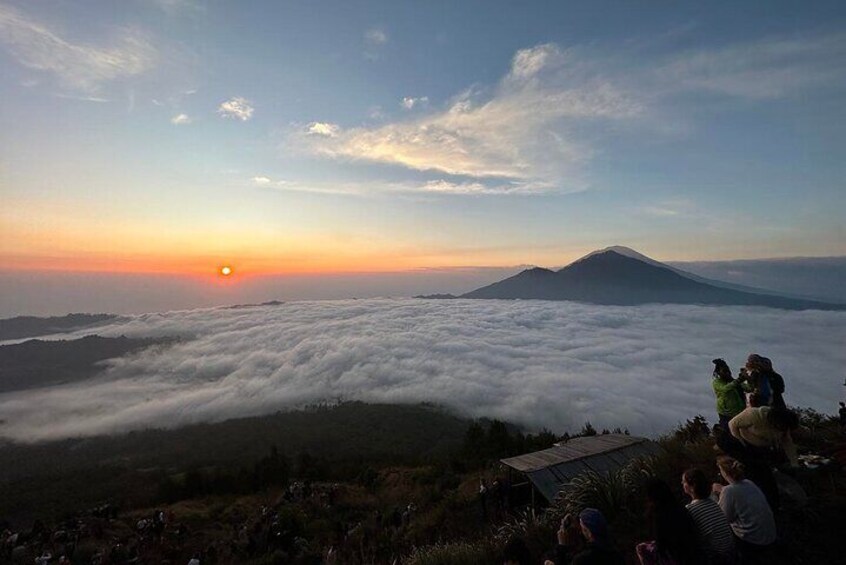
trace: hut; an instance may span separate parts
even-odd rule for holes
[[[603,434],[593,436],[579,437],[557,443],[551,448],[518,456],[502,459],[501,463],[509,469],[509,481],[515,494],[521,491],[530,490],[530,503],[535,507],[537,491],[547,502],[551,502],[564,484],[583,472],[592,471],[603,475],[618,469],[634,458],[655,455],[661,451],[661,447],[649,439],[623,434]]]

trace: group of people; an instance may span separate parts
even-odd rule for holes
[[[646,507],[645,515],[652,539],[636,544],[635,551],[641,565],[719,565],[750,564],[778,562],[775,547],[777,536],[775,516],[781,504],[772,468],[783,463],[797,465],[797,451],[790,432],[798,428],[798,416],[787,408],[784,400],[785,380],[774,370],[771,360],[757,354],[751,354],[735,379],[725,360],[715,358],[712,385],[716,397],[719,423],[714,429],[718,455],[716,463],[720,476],[719,482],[711,482],[703,470],[696,468],[687,469],[681,476],[681,489],[691,501],[685,505],[679,502],[668,484],[660,479],[652,479],[645,485]],[[558,528],[556,550],[543,565],[622,565],[626,560],[613,546],[605,517],[598,509],[587,508],[575,519],[567,515]],[[522,565],[530,562],[525,544],[517,538],[507,545],[504,561],[506,565]]]
[[[784,400],[785,387],[784,380],[773,368],[772,362],[768,358],[751,353],[736,379],[732,377],[731,370],[724,360],[715,358],[712,385],[715,395],[720,424],[715,430],[716,443],[720,450],[743,464],[747,475],[764,493],[771,507],[776,511],[780,505],[780,498],[773,472],[775,466],[788,464],[792,467],[798,466],[798,454],[791,434],[799,427],[799,419],[796,413],[788,409]]]

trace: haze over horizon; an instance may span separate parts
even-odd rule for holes
[[[0,0],[1,141],[0,283],[35,308],[53,302],[61,309],[92,289],[123,285],[128,309],[163,303],[169,293],[266,296],[243,288],[276,279],[276,292],[310,298],[348,296],[465,289],[495,280],[518,264],[563,265],[594,249],[622,243],[664,262],[799,257],[846,256],[843,216],[846,131],[840,118],[846,79],[846,7],[841,3],[738,5],[732,2],[682,3],[671,8],[613,3],[537,3],[530,9],[503,2],[432,3],[260,2],[249,5],[192,0],[44,3]],[[217,270],[225,264],[234,271],[223,287]],[[341,294],[339,277],[362,282]],[[464,273],[432,279],[429,271]],[[195,298],[183,307],[209,303]]]

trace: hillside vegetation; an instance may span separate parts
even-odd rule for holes
[[[16,462],[3,468],[0,512],[8,526],[30,540],[19,553],[20,562],[32,563],[38,548],[48,545],[55,554],[74,548],[74,563],[88,563],[98,555],[116,562],[184,562],[198,552],[205,563],[402,563],[425,565],[500,563],[499,552],[506,541],[516,535],[526,540],[538,563],[554,545],[554,532],[563,513],[594,505],[608,515],[618,545],[634,563],[633,544],[646,536],[641,487],[646,476],[658,476],[677,486],[681,471],[694,464],[715,475],[713,442],[706,421],[697,416],[659,440],[664,455],[648,460],[637,460],[609,476],[585,475],[573,481],[553,506],[533,512],[515,496],[490,497],[483,507],[478,492],[480,477],[492,485],[498,478],[505,494],[505,477],[497,463],[500,458],[548,447],[563,437],[546,431],[530,436],[501,421],[467,421],[429,405],[405,406],[344,403],[260,418],[249,418],[168,431],[147,431],[118,436],[26,446],[6,445],[0,451],[3,460]],[[846,509],[846,480],[839,468],[829,474],[807,472],[796,475],[810,497],[807,505],[787,508],[780,516],[785,563],[839,563],[846,554],[842,531]],[[803,431],[796,437],[803,451],[832,452],[843,441],[835,419],[803,410]],[[576,435],[604,433],[587,423]],[[57,534],[77,536],[76,541],[56,541]]]

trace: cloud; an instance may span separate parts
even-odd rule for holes
[[[389,38],[387,34],[384,30],[377,28],[373,28],[365,31],[364,38],[366,43],[372,46],[380,46],[385,44],[388,42]]]
[[[676,56],[659,70],[660,77],[670,82],[672,88],[714,92],[726,95],[756,99],[779,98],[793,94],[805,88],[817,86],[838,79],[842,81],[846,67],[846,33],[820,34],[814,37],[768,38],[756,41],[730,45],[720,48],[689,51]]]
[[[641,112],[641,102],[586,65],[570,64],[573,57],[551,45],[517,51],[511,69],[491,95],[484,96],[472,88],[458,95],[443,109],[420,118],[371,127],[360,127],[334,131],[333,135],[317,136],[292,135],[291,144],[314,154],[330,158],[394,164],[410,169],[470,177],[476,180],[498,177],[512,183],[523,183],[537,189],[568,191],[581,190],[584,186],[578,176],[578,168],[591,156],[592,150],[568,131],[568,127],[585,122],[626,120],[636,118]],[[417,107],[419,99],[407,99],[405,107]]]
[[[314,135],[333,138],[339,135],[341,128],[337,124],[322,122],[313,122],[308,125],[306,130],[309,135]]]
[[[425,96],[421,97],[404,97],[400,104],[404,109],[409,110],[413,109],[416,107],[427,106],[429,101],[428,97]]]
[[[71,42],[47,27],[31,19],[22,12],[9,6],[0,5],[0,40],[23,66],[56,75],[64,86],[86,92],[95,92],[106,83],[121,78],[139,75],[153,68],[158,58],[158,52],[149,40],[136,29],[118,29],[109,46],[96,46]]]
[[[174,15],[182,13],[195,13],[203,11],[204,9],[203,5],[197,0],[152,0],[152,2],[169,15]]]
[[[192,120],[187,114],[181,113],[171,118],[171,123],[175,125],[186,125],[192,123]]]
[[[84,95],[78,95],[59,93],[53,95],[58,98],[88,102],[101,103],[106,103],[110,102],[110,99],[98,96]]]
[[[509,77],[513,80],[525,80],[534,76],[544,68],[550,65],[553,61],[562,58],[562,53],[556,44],[548,43],[531,48],[519,50],[514,56]]]
[[[465,182],[455,182],[443,179],[432,180],[421,182],[399,182],[371,181],[365,182],[347,181],[321,182],[289,180],[276,180],[266,176],[256,176],[250,180],[257,186],[266,187],[288,191],[355,196],[364,196],[378,194],[409,195],[434,194],[466,195],[515,194],[529,194],[534,188],[530,185],[515,183]],[[533,190],[543,190],[542,186]]]
[[[170,427],[275,411],[327,399],[341,398],[380,402],[437,402],[469,415],[503,418],[533,427],[546,426],[556,431],[577,430],[587,420],[600,427],[627,426],[635,433],[658,434],[699,412],[714,420],[715,405],[711,386],[711,359],[721,355],[735,368],[752,350],[769,356],[786,379],[788,403],[832,412],[832,397],[841,387],[841,369],[846,361],[846,313],[814,311],[792,312],[762,308],[661,305],[618,307],[542,301],[438,301],[381,299],[285,303],[280,306],[179,311],[142,315],[98,330],[109,336],[195,336],[171,347],[110,361],[104,375],[77,384],[0,394],[0,436],[26,442],[164,426]]]
[[[234,97],[221,103],[218,109],[218,113],[225,118],[233,118],[246,121],[252,118],[254,111],[254,109],[249,101],[242,97]]]

